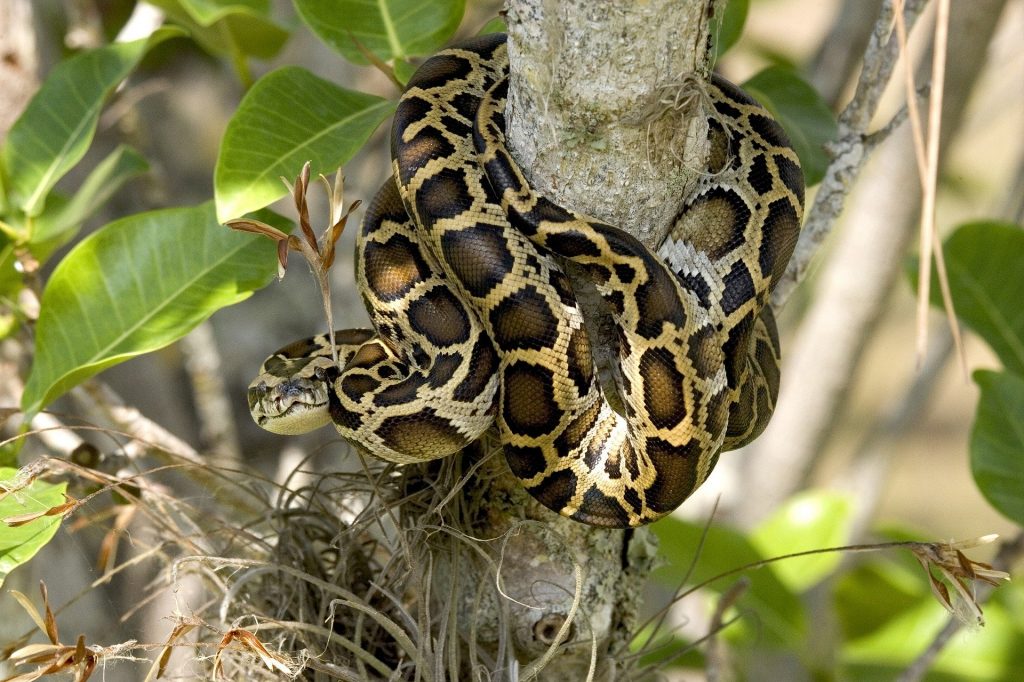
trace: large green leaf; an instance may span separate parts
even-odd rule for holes
[[[78,231],[84,221],[109,199],[127,180],[148,170],[148,162],[131,148],[121,144],[96,166],[72,197],[65,201],[51,201],[44,212],[33,221],[30,242],[34,245],[46,245],[46,252],[67,241]],[[33,254],[41,261],[43,253],[33,248]]]
[[[284,67],[261,78],[247,94],[229,123],[221,144],[215,172],[215,192],[218,219],[224,221],[265,206],[286,193],[280,177],[295,178],[306,161],[310,161],[312,173],[329,174],[349,160],[394,108],[394,102],[370,95],[345,89],[317,77],[300,67]]]
[[[801,493],[790,498],[751,534],[750,540],[763,556],[779,556],[803,551],[840,546],[848,542],[852,509],[850,497],[833,492],[817,490]],[[824,578],[837,567],[842,557],[842,553],[830,552],[789,559],[776,563],[773,567],[778,577],[791,591],[803,592]]]
[[[837,125],[832,112],[817,92],[793,70],[778,66],[769,66],[741,85],[774,115],[786,131],[801,162],[807,186],[816,185],[823,177],[829,159],[823,146],[836,137]]]
[[[110,365],[162,347],[178,339],[218,309],[245,299],[274,276],[277,266],[274,247],[252,235],[239,233],[217,224],[212,204],[142,213],[109,224],[79,243],[58,265],[44,290],[36,333],[36,355],[21,403],[25,414],[32,415],[67,390]]]
[[[465,0],[293,0],[299,15],[318,37],[350,61],[359,64],[368,64],[367,60],[358,47],[356,41],[384,61],[434,53],[450,39],[460,23],[465,7]]]
[[[268,0],[175,0],[191,17],[204,26],[209,26],[231,14],[242,13],[269,18],[270,7]]]
[[[875,682],[879,680],[896,680],[930,646],[949,619],[948,613],[933,599],[923,600],[863,637],[848,643],[840,651],[836,679],[853,682]],[[937,682],[1008,682],[1019,679],[1024,659],[1024,639],[1021,635],[1020,614],[991,601],[985,605],[986,627],[961,633],[949,640],[929,667],[927,679]]]
[[[1014,224],[991,221],[981,221],[961,225],[946,241],[943,247],[953,302],[958,316],[987,342],[998,356],[1004,367],[1020,376],[1024,376],[1024,230]],[[941,294],[935,276],[930,289],[932,303],[941,307]],[[916,264],[911,267],[911,275],[915,273]]]
[[[168,17],[188,30],[192,38],[211,54],[228,54],[237,57],[252,56],[262,59],[268,59],[276,55],[289,37],[289,32],[272,21],[268,0],[149,0],[164,11]]]
[[[749,7],[749,0],[728,0],[716,26],[716,30],[712,37],[714,44],[715,56],[719,57],[738,41],[742,33]]]
[[[17,469],[0,466],[0,586],[13,568],[28,561],[52,538],[60,524],[60,516],[43,516],[22,525],[8,526],[3,520],[40,512],[56,507],[64,502],[65,483],[53,484],[38,480],[24,487],[16,486]],[[13,488],[17,491],[5,494]]]
[[[3,149],[2,160],[9,201],[29,216],[35,216],[42,212],[47,194],[56,182],[83,157],[91,142],[102,106],[109,94],[131,71],[152,46],[170,37],[181,35],[178,29],[160,29],[147,39],[110,45],[85,52],[57,65],[50,73],[23,113],[10,129]]]
[[[855,563],[840,574],[834,584],[832,592],[835,602],[835,616],[845,638],[854,639],[868,636],[893,619],[914,608],[920,603],[933,600],[926,582],[926,577],[915,560],[910,556],[901,556],[890,553]]]
[[[970,439],[971,469],[977,486],[994,508],[1020,525],[1024,525],[1024,378],[1008,372],[976,371],[973,377],[982,390]]]
[[[660,520],[651,527],[659,538],[661,550],[669,562],[669,566],[655,571],[655,578],[671,587],[678,587],[676,583],[694,558],[693,553],[700,549],[690,583],[696,584],[765,558],[742,533],[720,526],[711,526],[701,547],[700,543],[703,527],[670,516]],[[750,587],[737,604],[744,610],[753,610],[756,615],[749,632],[756,632],[755,637],[774,644],[785,643],[791,646],[802,639],[806,626],[802,607],[797,597],[777,577],[774,566],[769,565],[742,573],[750,582]],[[731,574],[710,584],[711,589],[723,591],[735,584],[741,574]]]

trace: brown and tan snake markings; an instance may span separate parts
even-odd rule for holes
[[[498,431],[510,469],[537,500],[567,517],[598,526],[629,527],[648,523],[672,511],[706,479],[722,450],[737,448],[758,436],[769,420],[779,388],[779,344],[774,319],[766,304],[794,249],[802,215],[803,179],[797,158],[780,126],[742,90],[716,76],[706,85],[711,152],[698,189],[682,202],[669,237],[656,254],[620,229],[560,207],[534,192],[504,145],[504,114],[507,68],[505,36],[490,34],[446,50],[424,63],[409,82],[396,113],[392,131],[393,174],[370,205],[358,237],[356,278],[375,329],[338,332],[340,369],[333,366],[326,336],[292,344],[269,357],[248,391],[251,411],[260,426],[281,433],[298,433],[332,421],[343,436],[381,458],[402,463],[447,456],[459,451],[493,426]],[[577,263],[608,303],[619,337],[621,414],[610,406],[599,383],[582,314],[569,283],[551,253]]]

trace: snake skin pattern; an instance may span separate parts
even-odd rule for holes
[[[535,499],[567,517],[602,527],[635,527],[670,513],[706,479],[721,452],[751,442],[767,425],[779,388],[779,343],[768,297],[785,269],[800,230],[804,187],[798,160],[779,124],[744,91],[716,76],[707,84],[710,155],[697,190],[682,203],[669,237],[656,254],[622,230],[556,205],[533,190],[504,146],[507,57],[504,35],[487,35],[442,52],[425,62],[410,80],[396,113],[392,131],[393,175],[369,206],[357,242],[357,282],[375,329],[338,331],[340,369],[333,364],[326,336],[296,342],[269,357],[249,390],[249,406],[258,424],[278,433],[298,433],[332,422],[343,436],[385,460],[403,463],[452,455],[496,425],[509,467]],[[550,254],[577,263],[607,303],[618,334],[620,412],[611,407],[598,380],[583,316],[571,284]]]

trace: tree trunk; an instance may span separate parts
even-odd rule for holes
[[[692,119],[685,98],[689,75],[706,76],[710,69],[709,35],[713,12],[722,2],[680,2],[672,0],[593,2],[589,0],[509,0],[507,17],[511,71],[507,118],[509,148],[536,188],[557,203],[619,226],[654,248],[663,239],[706,154],[706,123]],[[504,597],[489,604],[464,599],[464,614],[477,622],[478,645],[500,649],[497,633],[490,641],[479,641],[486,632],[500,633],[505,616],[521,661],[536,660],[559,639],[565,646],[544,669],[543,679],[582,679],[596,658],[598,678],[614,675],[616,656],[623,654],[635,630],[641,590],[654,562],[656,542],[648,530],[628,531],[592,528],[551,514],[526,494],[500,456],[488,458],[477,478],[488,527],[474,527],[477,536],[504,536],[498,578]],[[614,365],[616,335],[609,332],[601,304],[590,284],[567,267],[586,315],[595,353],[605,378]],[[525,680],[536,670],[536,663],[522,670]]]

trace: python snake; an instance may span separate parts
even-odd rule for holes
[[[504,112],[508,67],[505,35],[487,35],[446,50],[427,60],[410,80],[396,112],[392,130],[393,174],[371,202],[356,240],[356,277],[374,329],[337,331],[340,364],[335,366],[326,335],[297,342],[270,355],[248,390],[251,413],[262,427],[280,433],[300,433],[332,422],[344,437],[384,460],[406,463],[453,455],[496,425],[509,467],[535,499],[565,516],[600,527],[635,527],[670,513],[705,480],[721,453],[755,439],[767,423],[779,388],[779,343],[768,297],[788,264],[800,228],[804,186],[798,159],[780,125],[744,91],[716,76],[706,86],[710,154],[697,188],[681,205],[668,238],[656,254],[622,230],[556,205],[533,190],[504,146]],[[611,408],[598,379],[583,316],[570,282],[551,254],[577,263],[607,303],[618,334],[620,411]]]

